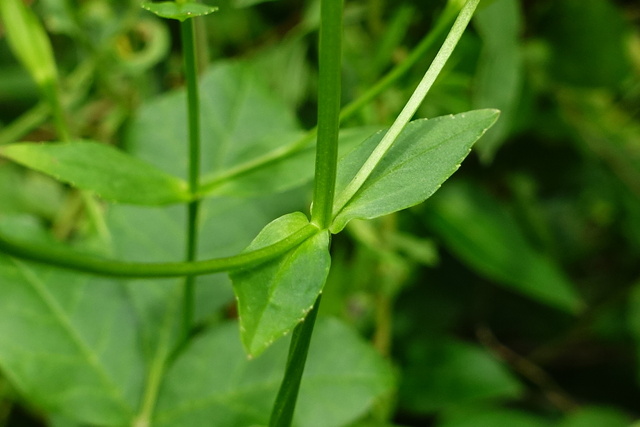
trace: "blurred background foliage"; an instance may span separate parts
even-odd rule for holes
[[[629,426],[640,417],[640,4],[634,1],[592,0],[484,0],[470,28],[418,115],[425,118],[489,106],[503,110],[499,123],[485,136],[459,170],[432,199],[405,212],[369,222],[355,222],[334,239],[332,270],[323,301],[322,314],[341,317],[359,329],[397,368],[399,389],[356,426],[549,426],[570,427]],[[38,0],[28,2],[41,18],[52,40],[61,78],[63,102],[74,135],[125,146],[128,125],[148,99],[182,85],[177,27],[141,10],[137,0]],[[308,128],[315,124],[318,5],[316,0],[220,0],[220,11],[199,23],[201,67],[225,57],[251,64]],[[410,54],[435,23],[447,2],[416,0],[346,0],[345,9],[343,95],[345,104],[357,97]],[[0,217],[51,227],[58,238],[99,233],[84,218],[72,193],[47,178],[0,161]],[[39,90],[0,37],[0,144],[20,140],[48,140],[56,138],[47,103],[40,101]],[[386,125],[392,122],[435,53],[434,48],[394,85],[343,126]],[[43,425],[0,375],[0,426]],[[296,191],[274,201],[306,211],[309,191]]]

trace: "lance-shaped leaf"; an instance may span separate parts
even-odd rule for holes
[[[427,220],[435,232],[440,235],[447,247],[464,262],[480,274],[515,291],[541,302],[569,312],[578,312],[584,305],[570,280],[551,258],[537,250],[528,240],[525,233],[513,216],[496,201],[478,187],[463,182],[449,183],[429,204]]]
[[[499,111],[486,109],[430,119],[417,120],[408,124],[359,190],[335,215],[330,231],[337,234],[352,218],[370,219],[401,210],[420,203],[432,195],[450,175],[456,171],[472,146],[497,120]],[[345,188],[382,138],[383,133],[377,133],[339,161],[336,195]]]
[[[194,2],[176,2],[170,1],[154,3],[155,2],[147,1],[140,4],[143,8],[163,18],[174,19],[181,21],[194,17],[207,15],[218,10],[218,7],[210,6]]]
[[[145,162],[108,145],[88,141],[86,142],[56,143],[18,143],[0,147],[0,155],[28,167],[52,176],[57,179],[81,189],[93,191],[105,199],[118,202],[145,205],[154,205],[183,202],[189,200],[186,183],[176,177],[170,175]]]
[[[257,356],[273,342],[294,328],[296,324],[303,320],[307,313],[312,307],[326,280],[329,271],[330,257],[328,249],[330,234],[326,231],[320,231],[300,245],[276,259],[253,268],[239,271],[230,275],[238,301],[242,341],[249,355]],[[304,213],[296,212],[279,218],[267,225],[248,247],[247,251],[255,250],[275,243],[310,224]]]

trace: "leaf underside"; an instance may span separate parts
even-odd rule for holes
[[[17,143],[0,147],[0,155],[32,169],[39,171],[78,188],[92,191],[107,200],[124,203],[146,205],[155,205],[185,202],[190,200],[185,182],[160,170],[152,165],[110,146],[95,142],[83,141],[67,143]]]
[[[242,341],[249,355],[257,356],[276,340],[294,328],[306,315],[312,307],[326,280],[330,266],[329,243],[329,235],[327,231],[320,231],[299,246],[272,261],[253,268],[230,274],[238,301]],[[246,250],[254,250],[279,241],[305,226],[309,223],[305,215],[299,212],[283,216],[266,226]]]
[[[469,112],[430,119],[417,120],[409,123],[358,191],[339,212],[334,213],[334,220],[330,229],[332,233],[339,233],[351,219],[370,219],[395,212],[418,204],[430,197],[450,175],[456,171],[472,146],[498,118],[499,112],[495,110],[476,110]],[[336,194],[340,193],[352,179],[384,135],[381,131],[366,141],[339,161]]]

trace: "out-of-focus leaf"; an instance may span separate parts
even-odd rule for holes
[[[328,231],[319,231],[318,233],[290,251],[272,261],[247,269],[234,272],[230,275],[238,301],[242,341],[249,356],[257,356],[276,340],[294,328],[306,315],[312,307],[326,280],[329,271],[330,257],[328,250],[329,236]],[[296,232],[309,224],[307,217],[303,213],[297,212],[278,218],[266,226],[248,247],[247,251],[255,250],[277,242]]]
[[[229,324],[204,332],[180,357],[169,371],[160,393],[154,426],[187,427],[204,424],[225,427],[266,425],[283,373],[287,355],[286,341],[279,342],[256,359],[248,360],[239,341],[236,324]],[[368,345],[338,321],[320,318],[317,323],[311,345],[293,423],[294,427],[339,427],[353,421],[371,407],[374,401],[391,391],[394,381],[389,365]]]
[[[47,174],[81,189],[93,191],[105,199],[119,202],[150,205],[184,202],[189,200],[186,182],[161,171],[153,166],[108,145],[86,141],[69,143],[22,143],[0,146],[0,155],[33,169]]]
[[[487,161],[491,160],[495,152],[507,136],[512,124],[520,93],[522,74],[522,60],[519,43],[519,34],[522,27],[518,0],[497,0],[490,5],[478,11],[474,18],[474,22],[483,42],[483,46],[475,79],[474,94],[474,108],[495,108],[501,111],[501,118],[485,135],[476,146],[482,160]]]
[[[477,110],[459,114],[411,122],[403,131],[358,191],[336,215],[330,228],[332,233],[339,233],[352,218],[370,219],[398,211],[420,203],[432,195],[450,175],[454,173],[469,152],[471,147],[498,118],[499,112],[495,110]],[[384,135],[380,132],[370,138],[339,161],[336,191],[338,198],[340,193],[352,179]]]
[[[47,86],[53,84],[57,77],[56,67],[52,49],[47,34],[35,15],[22,0],[1,0],[0,5],[0,14],[2,18],[9,43],[13,53],[17,56],[34,79],[41,86]]]
[[[551,58],[551,67],[554,77],[567,84],[592,87],[605,86],[617,87],[631,72],[630,64],[625,51],[625,38],[631,29],[613,2],[606,0],[564,0],[551,3],[551,7],[544,18],[544,31],[548,36]]]
[[[427,342],[425,341],[415,342],[410,351],[408,366],[403,374],[400,390],[400,403],[402,407],[417,413],[427,413],[454,408],[462,405],[490,400],[519,397],[523,387],[511,373],[484,349],[462,342],[435,338]]]
[[[629,427],[631,421],[630,417],[623,413],[612,408],[596,407],[584,407],[570,414],[560,422],[557,425],[557,427],[597,427],[601,426],[612,427]]]
[[[457,414],[453,413],[451,417],[442,422],[437,424],[437,427],[493,427],[502,426],[535,427],[548,427],[553,424],[550,420],[524,412],[512,410],[504,410],[497,409],[485,411],[472,411],[468,413]]]
[[[218,10],[218,7],[210,6],[204,4],[193,2],[180,2],[168,1],[155,3],[150,1],[145,1],[140,5],[145,9],[163,18],[174,19],[181,21],[199,16],[207,15]]]
[[[581,309],[582,303],[571,282],[553,261],[533,248],[513,217],[493,199],[480,188],[464,182],[457,182],[448,184],[429,205],[427,219],[433,231],[441,237],[448,248],[470,267],[483,276],[538,301],[560,309],[575,313]]]
[[[144,372],[132,310],[125,298],[121,284],[117,282],[31,264],[0,255],[0,363],[0,367],[11,382],[32,405],[47,412],[63,414],[71,419],[94,425],[128,425],[132,422],[141,393],[141,385]]]
[[[260,74],[248,65],[237,62],[220,62],[203,74],[200,85],[202,131],[201,129],[203,186],[236,168],[281,148],[295,136],[299,135],[300,128],[290,110],[270,92]],[[175,159],[185,159],[187,135],[186,103],[184,89],[160,97],[142,107],[130,128],[127,137],[127,147],[137,155],[174,176],[187,176],[187,160],[177,161]],[[290,187],[283,187],[276,174],[273,179],[263,182],[261,187],[253,187],[251,194],[264,194],[271,191],[271,186],[278,184],[278,192],[301,184],[298,180]],[[226,184],[218,179],[218,185]],[[222,191],[225,196],[229,193]]]

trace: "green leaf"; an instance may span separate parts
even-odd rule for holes
[[[475,411],[470,411],[469,413],[457,414],[453,417],[441,423],[437,424],[437,427],[488,427],[507,426],[530,427],[548,427],[552,424],[550,420],[521,411],[494,409],[495,410]]]
[[[130,425],[140,396],[142,379],[144,372],[132,310],[125,298],[121,284],[117,282],[31,264],[0,255],[0,364],[0,369],[27,400],[38,409],[51,413],[58,413],[74,420],[93,425]]]
[[[450,175],[454,173],[469,152],[471,147],[498,118],[499,112],[495,110],[477,110],[455,115],[445,116],[427,120],[417,120],[407,125],[398,138],[358,191],[336,215],[331,228],[332,233],[339,233],[352,218],[370,219],[401,210],[420,203],[432,195]],[[379,132],[339,161],[336,194],[343,190],[382,138],[383,134]]]
[[[154,205],[189,201],[186,183],[175,177],[171,176],[140,160],[110,146],[94,142],[72,142],[70,143],[24,143],[12,144],[0,147],[0,155],[26,166],[52,176],[57,179],[82,189],[93,191],[105,199],[124,203]]]
[[[329,243],[329,234],[325,231],[321,231],[297,247],[275,260],[250,269],[235,272],[230,275],[238,301],[242,341],[248,354],[252,356],[257,356],[276,340],[294,328],[296,324],[303,320],[307,313],[312,307],[326,280],[330,266]],[[307,217],[299,211],[276,219],[265,227],[246,250],[255,250],[272,244],[290,235],[309,224]]]
[[[175,19],[181,21],[194,17],[207,15],[218,10],[218,7],[210,6],[193,2],[175,2],[169,1],[156,3],[149,1],[145,1],[140,5],[145,9],[155,14],[160,17],[170,19]]]
[[[408,364],[403,376],[400,391],[401,406],[417,413],[429,413],[440,410],[450,409],[457,406],[490,400],[519,397],[522,387],[516,378],[495,358],[482,348],[458,341],[439,339],[432,339],[428,341],[418,341],[411,348]]]
[[[49,39],[43,27],[31,9],[27,7],[22,0],[1,0],[0,5],[0,11],[9,44],[13,52],[19,59],[40,87],[52,84],[58,78],[53,53]]]
[[[630,417],[617,409],[602,407],[589,406],[582,407],[576,411],[571,413],[555,427],[596,427],[600,426],[615,427],[629,427],[631,423]]]
[[[280,341],[258,358],[248,361],[238,338],[236,325],[232,323],[209,330],[196,340],[175,363],[167,375],[161,392],[153,425],[159,427],[188,427],[206,424],[219,427],[266,425],[282,377],[287,355],[287,341]],[[361,416],[375,401],[391,391],[394,381],[390,367],[375,351],[352,331],[336,320],[319,318],[316,326],[303,379],[293,424],[296,427],[337,427],[345,425]]]
[[[201,101],[203,178],[200,193],[208,197],[230,196],[237,197],[253,196],[285,191],[305,184],[313,178],[315,149],[313,144],[288,155],[277,157],[285,148],[299,141],[304,135],[289,108],[268,89],[264,75],[255,71],[251,66],[237,62],[220,62],[203,74],[200,85]],[[180,90],[160,97],[144,105],[130,127],[127,136],[127,145],[131,152],[175,176],[186,176],[186,163],[174,161],[185,155],[185,146],[176,142],[187,141],[186,103],[184,91]],[[367,126],[342,130],[340,134],[340,152],[346,152],[380,128]],[[258,162],[265,158],[272,158],[269,162],[247,170],[241,174],[233,174],[238,168]]]
[[[494,200],[479,188],[463,182],[449,183],[430,203],[427,218],[434,232],[440,235],[447,247],[476,272],[509,288],[545,304],[574,313],[582,309],[582,303],[571,282],[554,262],[548,257],[534,249],[513,217]]]
[[[495,152],[504,141],[513,125],[520,96],[522,82],[522,57],[519,42],[521,27],[521,13],[519,9],[519,2],[515,0],[498,0],[478,11],[474,18],[475,26],[484,42],[475,78],[473,103],[475,108],[498,108],[501,112],[501,119],[493,126],[476,146],[482,160],[487,161],[492,159]]]

